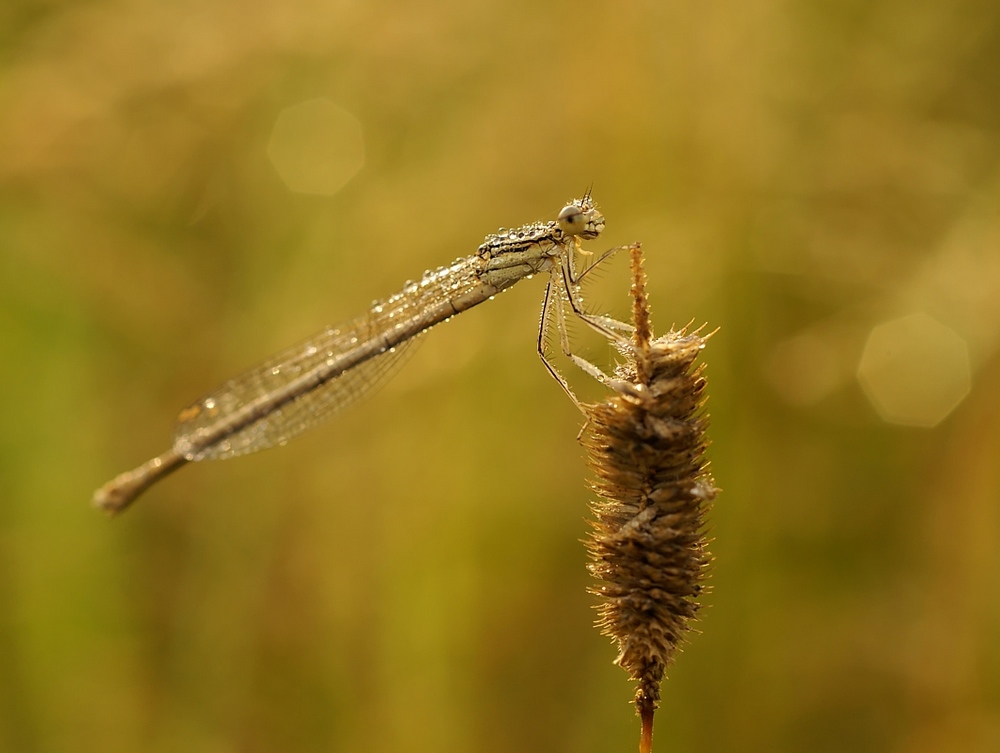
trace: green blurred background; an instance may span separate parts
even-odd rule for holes
[[[517,751],[633,751],[639,733],[627,680],[594,628],[583,545],[587,499],[577,413],[533,353],[542,283],[532,280],[433,332],[399,375],[374,398],[282,449],[182,470],[113,522],[88,507],[92,489],[168,447],[172,417],[193,398],[262,357],[364,308],[425,270],[471,252],[494,228],[548,218],[592,183],[609,225],[592,249],[643,240],[656,324],[705,322],[721,328],[707,349],[714,473],[723,491],[711,516],[716,564],[700,628],[665,682],[657,751],[1000,751],[1000,5],[994,2],[478,2],[6,0],[0,6],[0,743],[3,751]],[[627,316],[627,272],[620,264],[598,279],[588,301]],[[590,342],[592,358],[608,362],[608,347]]]

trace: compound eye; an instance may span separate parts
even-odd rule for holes
[[[578,206],[570,204],[564,207],[560,212],[558,216],[558,222],[561,230],[568,235],[577,235],[585,230],[587,223],[586,215]]]

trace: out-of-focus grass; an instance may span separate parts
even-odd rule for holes
[[[703,321],[722,328],[708,348],[714,471],[723,492],[713,516],[715,573],[701,634],[680,658],[665,687],[658,750],[996,751],[1000,746],[1000,370],[996,354],[1000,318],[1000,11],[995,3],[579,3],[139,2],[42,3],[8,0],[0,11],[0,493],[0,749],[13,751],[268,750],[600,751],[634,745],[636,730],[625,679],[594,629],[584,570],[585,499],[577,414],[533,355],[541,283],[529,282],[432,333],[404,371],[373,399],[282,450],[183,470],[113,523],[87,508],[94,487],[168,446],[170,417],[186,402],[252,362],[398,289],[407,278],[469,252],[494,228],[547,217],[591,183],[609,226],[596,248],[643,240],[656,323]],[[934,428],[886,424],[854,376],[871,330],[919,312],[965,341],[972,391]],[[272,162],[275,123],[291,106],[325,98],[358,120],[364,140],[364,167],[334,195],[295,194]],[[589,299],[627,314],[627,276],[609,269]]]

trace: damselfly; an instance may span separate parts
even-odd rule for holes
[[[545,342],[550,319],[555,316],[563,352],[570,353],[562,311],[565,302],[588,323],[601,329],[601,318],[584,313],[579,301],[579,283],[585,274],[616,249],[611,249],[578,274],[575,255],[584,252],[579,242],[597,237],[604,228],[604,219],[588,194],[565,205],[555,220],[530,224],[488,235],[475,254],[429,272],[394,295],[373,305],[366,313],[285,350],[227,382],[180,412],[171,449],[132,470],[121,474],[94,493],[94,505],[113,514],[124,509],[152,484],[189,462],[207,459],[226,458],[281,444],[347,406],[385,379],[417,336],[434,326],[489,299],[521,280],[542,273],[549,273],[537,346],[545,366],[572,397],[569,387],[546,357]]]

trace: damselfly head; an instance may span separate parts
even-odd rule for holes
[[[594,239],[603,231],[605,223],[604,217],[595,206],[588,192],[584,197],[574,200],[560,211],[558,218],[559,227],[565,235],[577,236],[583,239]]]

